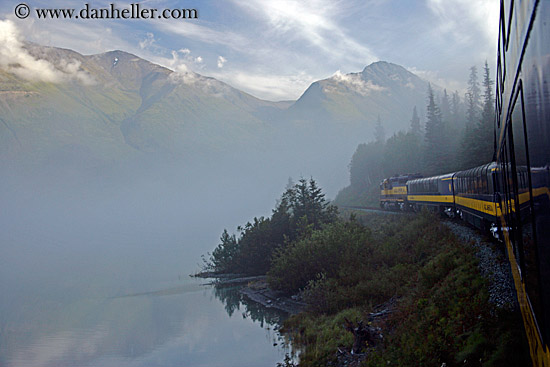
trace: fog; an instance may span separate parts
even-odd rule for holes
[[[176,323],[193,322],[190,309],[205,307],[200,300],[190,301],[188,292],[202,291],[199,285],[188,285],[189,275],[200,270],[201,257],[214,249],[224,228],[232,232],[255,216],[268,215],[285,188],[289,177],[254,159],[236,161],[231,156],[216,162],[198,159],[194,162],[165,157],[151,158],[103,166],[75,165],[72,159],[34,168],[5,168],[1,186],[0,239],[2,255],[0,259],[0,292],[7,296],[0,299],[0,325],[4,331],[0,357],[0,364],[17,365],[17,359],[28,352],[43,356],[61,347],[56,341],[74,339],[72,350],[79,343],[93,343],[95,338],[112,341],[109,348],[114,355],[123,355],[126,347],[135,342],[135,326],[106,320],[114,312],[118,318],[133,310],[140,310],[139,315],[128,319],[132,325],[155,316],[159,309],[141,309],[144,300],[118,302],[115,297],[175,289],[187,306],[186,310],[176,310],[178,298],[159,298],[157,308],[169,308],[167,316]],[[84,361],[93,365],[108,365],[93,358],[103,353],[99,347],[98,351],[82,356],[59,351],[59,357],[29,360],[32,365],[75,365]],[[164,326],[139,325],[139,332],[153,332],[165,347],[185,334],[190,338],[197,330],[174,331],[171,320]],[[139,353],[159,352],[157,347],[146,344]],[[263,343],[273,349],[272,342]]]

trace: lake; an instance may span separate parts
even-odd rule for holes
[[[77,203],[56,206],[52,201],[31,205],[32,198],[22,198],[2,215],[0,237],[1,251],[0,266],[0,365],[8,367],[119,366],[234,366],[275,367],[290,350],[277,330],[277,326],[284,316],[273,311],[242,302],[236,288],[217,289],[205,284],[208,280],[188,277],[199,269],[200,255],[212,250],[216,244],[223,227],[231,228],[228,218],[238,223],[250,216],[250,212],[241,212],[236,216],[211,216],[213,206],[202,212],[195,207],[192,216],[189,211],[180,213],[151,208],[128,210],[128,204],[119,214],[112,199],[107,206],[97,202],[81,208]]]

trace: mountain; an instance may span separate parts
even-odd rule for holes
[[[283,177],[304,175],[317,177],[335,191],[344,185],[348,175],[346,167],[357,144],[372,140],[375,123],[379,115],[388,137],[394,132],[408,128],[414,105],[422,112],[428,83],[398,65],[385,62],[374,62],[359,73],[344,74],[338,73],[329,78],[315,82],[295,101],[278,103],[261,100],[217,80],[191,72],[175,72],[123,51],[113,51],[95,55],[84,55],[70,50],[25,43],[11,63],[0,64],[0,166],[38,168],[51,172],[51,166],[66,166],[70,170],[95,171],[132,162],[137,167],[147,161],[151,167],[167,160],[191,162],[196,166],[226,167],[229,171],[234,168],[251,172],[269,168]],[[3,60],[10,60],[10,55],[4,55]]]
[[[193,73],[177,73],[122,51],[113,51],[97,55],[85,56],[69,50],[27,44],[25,50],[29,56],[50,66],[63,80],[43,81],[27,80],[23,74],[8,70],[0,70],[0,155],[5,159],[25,159],[45,163],[67,156],[73,159],[106,161],[144,154],[189,155],[197,154],[226,153],[238,147],[261,147],[269,134],[270,128],[262,119],[266,114],[281,109],[279,104],[260,100],[219,81]]]
[[[329,78],[313,83],[288,111],[287,115],[291,120],[317,124],[321,126],[329,127],[336,122],[339,129],[351,130],[355,136],[362,135],[363,141],[372,140],[376,122],[379,116],[388,135],[396,131],[408,129],[414,105],[419,111],[423,110],[428,83],[399,65],[381,61],[370,64],[360,73],[341,74],[337,73]]]

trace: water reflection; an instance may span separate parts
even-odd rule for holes
[[[241,314],[243,319],[249,319],[261,327],[269,331],[273,331],[272,337],[273,345],[278,346],[284,350],[286,356],[289,361],[298,361],[299,351],[293,350],[290,340],[288,336],[279,332],[283,321],[290,316],[288,313],[272,307],[266,307],[256,302],[250,300],[239,292],[242,286],[229,286],[223,285],[215,285],[214,290],[214,295],[222,302],[229,317],[239,313]]]
[[[243,318],[249,318],[253,321],[259,323],[262,328],[267,325],[276,329],[280,328],[281,324],[289,315],[285,312],[274,308],[266,307],[256,302],[251,301],[238,292],[242,287],[229,287],[221,285],[216,285],[214,289],[214,294],[224,305],[226,311],[230,317],[237,311],[241,311],[243,308],[242,314]]]
[[[186,280],[184,284],[165,285],[147,292],[127,292],[127,287],[111,296],[101,296],[94,292],[93,296],[82,289],[71,296],[57,299],[36,296],[30,304],[26,300],[16,309],[4,310],[1,324],[0,365],[9,367],[113,366],[258,366],[273,367],[284,358],[289,349],[277,329],[284,315],[243,300],[235,287],[222,289],[202,285],[203,280]]]

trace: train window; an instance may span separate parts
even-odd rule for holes
[[[506,224],[506,229],[509,230],[510,228],[510,201],[509,178],[508,160],[507,147],[507,143],[505,139],[502,146],[501,155],[501,167],[500,171],[501,175],[500,183],[501,200],[501,206]]]
[[[518,166],[516,165],[515,156],[514,136],[513,129],[514,131],[512,116],[508,122],[507,131],[507,145],[508,143],[507,158],[508,165],[507,167],[509,172],[508,177],[509,184],[508,185],[510,201],[509,226],[510,240],[513,246],[516,259],[517,260],[522,278],[525,276],[525,262],[523,244],[521,230],[521,199],[518,188]]]
[[[502,47],[502,42],[503,34],[499,38],[497,49],[498,54],[497,57],[497,62],[496,93],[497,106],[502,106],[502,98],[504,90],[504,83],[503,74],[505,62],[505,55],[504,51]]]
[[[528,154],[525,129],[525,117],[523,105],[523,90],[521,81],[520,80],[519,92],[515,102],[511,118],[514,140],[515,162],[517,166],[528,166]]]
[[[505,0],[501,0],[500,15],[500,23],[499,27],[501,32],[500,33],[504,45],[506,43],[506,39],[508,34],[507,31],[508,27],[509,19],[507,15],[510,14],[510,5],[513,6],[513,2],[509,2]]]
[[[510,8],[508,9],[508,13],[507,26],[504,31],[505,31],[506,36],[504,40],[503,39],[505,46],[505,50],[508,51],[508,49],[510,38],[510,34],[512,19],[513,18],[515,5],[513,0],[510,3]],[[506,16],[506,11],[505,14]]]

